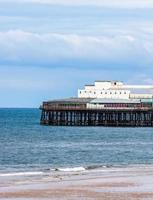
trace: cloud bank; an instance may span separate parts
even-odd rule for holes
[[[72,67],[86,66],[93,67],[93,63],[98,66],[115,64],[117,65],[124,64],[134,64],[141,65],[147,63],[153,64],[153,40],[151,36],[150,37],[142,35],[135,35],[119,34],[112,36],[87,36],[63,34],[50,33],[46,34],[41,34],[29,32],[25,32],[20,30],[13,30],[15,31],[0,32],[0,63],[4,65],[12,64],[19,65],[42,65],[50,67],[56,67],[54,66],[62,67],[66,66],[68,67]]]
[[[44,4],[58,5],[73,6],[97,6],[108,7],[125,8],[153,8],[153,1],[151,0],[127,0],[129,1],[123,0],[21,0],[23,1],[19,0],[2,0],[0,1],[7,3],[5,2],[26,3]]]

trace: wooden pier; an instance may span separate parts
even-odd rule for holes
[[[89,99],[70,99],[72,100],[44,102],[42,106],[41,107],[42,112],[41,117],[41,124],[45,125],[62,126],[114,126],[119,127],[117,126],[126,127],[152,127],[153,125],[153,108],[150,106],[133,105],[132,107],[126,104],[126,108],[125,106],[121,107],[110,107],[99,109],[87,108],[87,104],[89,101]]]

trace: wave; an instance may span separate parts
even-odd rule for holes
[[[104,168],[108,168],[113,167],[111,165],[107,166],[108,165],[91,165],[84,167],[85,166],[75,167],[59,168],[51,169],[46,169],[46,171],[54,171],[69,172],[76,172],[89,170],[100,169]]]
[[[109,165],[89,165],[91,166],[87,166],[86,169],[87,170],[91,170],[104,168],[108,168],[113,167],[111,165],[107,166]]]
[[[44,173],[42,172],[16,172],[14,173],[6,173],[0,174],[0,177],[4,177],[15,176],[23,176],[36,175],[41,175]]]
[[[80,172],[99,169],[110,168],[114,166],[108,165],[110,166],[104,165],[88,165],[90,166],[85,166],[73,167],[69,167],[61,168],[63,167],[57,168],[52,168],[40,169],[40,171],[30,171],[14,172],[9,172],[11,173],[6,172],[0,173],[0,177],[4,177],[19,176],[32,176],[41,175],[45,175],[56,172]]]
[[[87,169],[83,167],[73,167],[71,168],[59,168],[55,169],[55,171],[59,171],[68,172],[75,172],[84,171]]]

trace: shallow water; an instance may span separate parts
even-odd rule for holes
[[[139,164],[153,164],[153,128],[123,128],[89,127],[62,127],[42,126],[39,124],[40,116],[40,111],[37,109],[0,109],[0,173],[20,171],[46,170],[52,168],[56,168],[77,167],[82,166],[86,167],[111,166],[123,166]]]

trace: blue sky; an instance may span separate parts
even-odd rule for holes
[[[0,0],[0,90],[1,94],[0,103],[0,107],[38,107],[43,100],[77,96],[77,89],[83,87],[84,84],[93,82],[97,79],[120,80],[130,83],[153,84],[153,0],[130,0],[126,1],[120,0],[56,0]]]

